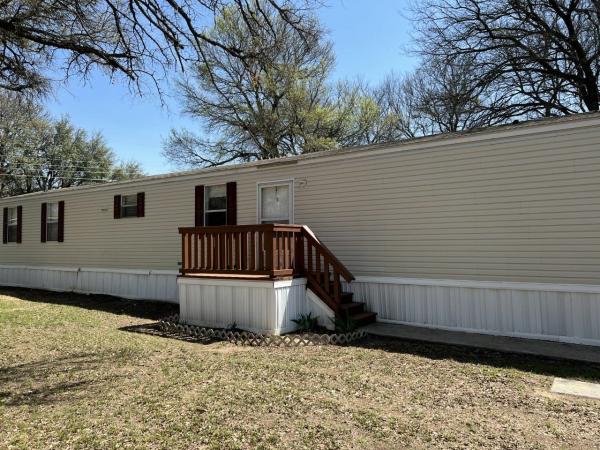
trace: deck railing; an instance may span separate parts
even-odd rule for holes
[[[337,313],[341,302],[342,292],[341,280],[352,281],[354,277],[326,246],[306,226],[286,224],[261,224],[257,225],[223,226],[211,227],[191,227],[179,229],[182,239],[182,275],[237,275],[260,276],[271,278],[298,276],[305,276],[309,287]]]

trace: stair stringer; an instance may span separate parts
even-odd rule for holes
[[[319,324],[329,330],[334,330],[335,326],[332,320],[334,319],[335,315],[334,311],[316,294],[309,288],[307,286],[306,290],[307,312],[311,312],[313,316],[317,316]]]

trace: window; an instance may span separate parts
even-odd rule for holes
[[[48,203],[47,206],[46,229],[46,241],[58,241],[59,235],[59,207],[58,203]]]
[[[205,216],[204,221],[205,226],[212,226],[227,225],[227,196],[226,185],[219,185],[215,186],[206,186],[204,196],[205,200],[204,211]]]
[[[259,223],[289,223],[293,222],[292,206],[293,204],[293,181],[269,183],[259,184],[258,205],[258,209]]]
[[[121,198],[121,217],[137,217],[137,195],[136,194],[132,195],[123,195]]]
[[[17,242],[18,217],[17,208],[13,207],[8,209],[7,222],[7,242]]]
[[[114,195],[114,219],[137,217],[145,217],[145,192],[140,192],[136,194],[124,195]]]

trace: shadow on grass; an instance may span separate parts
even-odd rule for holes
[[[115,359],[119,359],[119,355],[107,353],[81,353],[68,356],[4,367],[0,367],[0,403],[6,406],[37,405],[49,404],[72,400],[81,396],[91,394],[95,387],[120,377],[113,375],[105,375],[97,376],[99,371],[108,364],[114,363]]]
[[[598,364],[531,355],[505,352],[449,344],[420,342],[390,337],[381,337],[370,336],[355,344],[354,347],[375,350],[380,350],[391,353],[406,354],[427,358],[433,360],[446,360],[450,359],[460,363],[484,365],[492,368],[505,369],[512,369],[547,376],[600,382],[600,364]]]
[[[119,328],[120,331],[123,331],[148,335],[178,340],[188,342],[203,344],[211,344],[217,342],[222,342],[221,340],[214,338],[203,338],[191,336],[184,333],[172,332],[161,330],[158,323],[149,323],[147,324],[135,325],[127,326]]]
[[[126,315],[145,319],[156,320],[179,312],[178,305],[170,303],[147,300],[131,300],[105,295],[89,294],[91,295],[63,292],[56,292],[23,288],[4,287],[0,287],[0,295],[7,295],[27,301],[51,304],[72,306],[92,310],[96,310],[121,315]]]

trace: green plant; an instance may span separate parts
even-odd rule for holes
[[[336,332],[342,333],[346,333],[354,331],[358,327],[357,322],[348,317],[338,317],[336,318],[330,318],[330,319],[334,326]]]
[[[313,317],[311,311],[307,314],[301,314],[298,319],[291,319],[298,327],[298,331],[304,332],[313,331],[317,331],[320,327],[318,323],[318,316]]]

